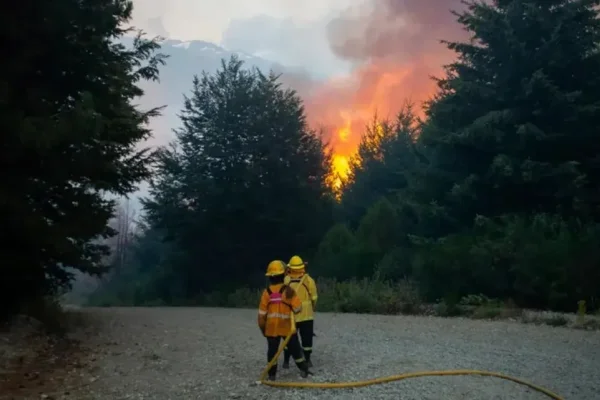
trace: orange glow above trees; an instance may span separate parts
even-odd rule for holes
[[[332,169],[343,179],[348,176],[349,161],[357,149],[366,126],[376,116],[381,119],[394,119],[407,100],[415,104],[414,111],[422,118],[422,103],[430,99],[436,90],[436,83],[431,77],[443,77],[443,66],[454,61],[454,54],[440,40],[454,41],[466,39],[467,34],[456,21],[456,17],[450,10],[460,11],[464,6],[460,0],[364,0],[331,20],[327,27],[327,39],[333,53],[341,59],[351,62],[354,67],[350,74],[333,78],[324,83],[308,82],[297,86],[304,99],[309,125],[324,132],[333,150]],[[332,183],[334,187],[341,187],[339,178]]]

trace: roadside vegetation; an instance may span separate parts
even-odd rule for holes
[[[588,316],[600,310],[600,214],[598,190],[600,179],[598,127],[600,123],[600,24],[594,2],[569,0],[546,2],[527,0],[467,4],[457,15],[457,22],[477,40],[445,44],[457,57],[437,79],[437,94],[424,106],[424,118],[409,101],[396,105],[396,115],[388,120],[375,117],[365,128],[348,176],[338,189],[331,166],[333,150],[322,133],[308,125],[302,98],[274,74],[248,67],[234,56],[213,74],[199,73],[190,83],[172,143],[155,149],[142,148],[153,132],[147,127],[162,108],[141,109],[137,104],[143,82],[157,80],[164,62],[159,41],[140,35],[127,46],[118,41],[134,31],[122,28],[131,18],[132,2],[121,0],[88,3],[71,0],[39,2],[40,11],[26,20],[27,5],[19,5],[1,16],[13,52],[7,53],[1,101],[6,107],[0,118],[3,134],[1,189],[4,256],[0,319],[22,313],[52,315],[38,311],[70,291],[74,276],[90,276],[96,279],[79,303],[94,305],[207,305],[256,307],[257,292],[264,286],[264,269],[270,260],[302,255],[320,286],[320,311],[511,318],[571,326],[573,318],[558,313],[576,313],[579,301],[585,301]],[[133,192],[141,181],[149,182],[149,191],[136,217],[126,204],[115,200]],[[556,313],[541,317],[522,310],[542,310]],[[591,317],[578,325],[594,327]]]

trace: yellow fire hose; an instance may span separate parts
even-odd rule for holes
[[[308,382],[279,382],[269,381],[265,379],[270,368],[276,364],[281,353],[288,343],[295,331],[295,326],[293,314],[292,315],[292,332],[285,339],[275,355],[262,372],[257,383],[272,387],[289,388],[318,388],[325,389],[361,387],[412,378],[430,376],[446,376],[469,375],[474,375],[495,377],[515,382],[519,384],[527,386],[532,389],[544,394],[555,400],[564,400],[564,398],[544,388],[517,378],[498,373],[478,370],[461,370],[429,371],[413,372],[385,377],[377,378],[363,381],[330,383]]]

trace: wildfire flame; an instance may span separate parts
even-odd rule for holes
[[[333,153],[332,162],[332,170],[334,175],[333,186],[334,190],[339,190],[342,184],[348,177],[350,170],[350,159],[349,161],[350,154],[344,154],[339,152]],[[342,111],[339,116],[344,120],[343,126],[336,129],[335,134],[338,143],[348,143],[352,133],[351,127],[352,121],[349,113]]]
[[[334,175],[333,188],[337,190],[341,188],[342,183],[347,179],[350,169],[349,160],[347,156],[337,154],[333,154],[332,167]]]
[[[435,82],[431,81],[417,85],[413,89],[415,71],[407,67],[387,67],[383,65],[370,65],[349,76],[330,82],[316,90],[307,103],[308,116],[312,124],[321,126],[328,135],[333,150],[332,163],[332,171],[334,175],[331,186],[335,190],[339,190],[342,184],[348,177],[350,170],[350,159],[355,154],[366,126],[375,118],[382,119],[393,118],[408,98],[412,99],[416,104],[426,99],[434,92]],[[421,117],[422,111],[417,106],[415,112]]]
[[[442,76],[443,66],[453,61],[455,55],[440,43],[440,39],[461,40],[467,35],[456,22],[449,9],[461,9],[461,0],[403,0],[367,0],[359,10],[349,10],[330,22],[328,37],[331,49],[338,57],[353,62],[354,70],[346,76],[336,77],[325,83],[314,88],[304,97],[309,123],[325,131],[333,149],[332,170],[336,176],[332,183],[333,189],[338,189],[349,174],[351,157],[356,151],[365,128],[376,117],[380,119],[393,119],[407,100],[413,103],[416,116],[423,117],[421,105],[435,93],[436,85],[431,76]]]

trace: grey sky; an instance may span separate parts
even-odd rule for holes
[[[362,0],[134,0],[134,12],[133,25],[155,35],[166,35],[170,38],[182,40],[204,40],[223,45],[234,50],[243,50],[287,65],[308,68],[312,74],[321,77],[348,71],[349,64],[334,57],[328,45],[325,28],[327,23],[344,9],[361,4]]]
[[[150,18],[162,17],[165,28],[174,39],[187,40],[200,39],[219,43],[223,32],[233,19],[243,19],[263,14],[279,18],[291,17],[298,22],[320,19],[333,11],[339,10],[361,2],[361,0],[134,0],[135,11],[133,23],[137,26],[143,27]]]

